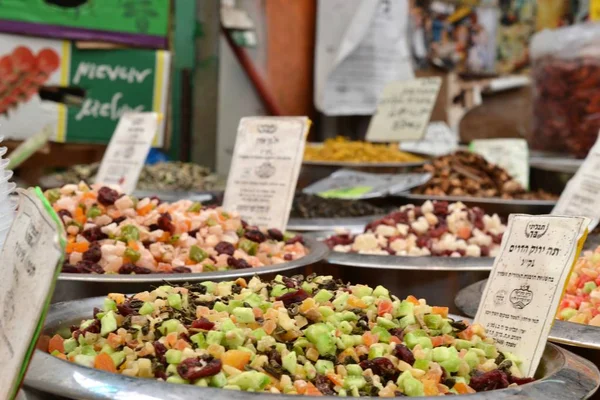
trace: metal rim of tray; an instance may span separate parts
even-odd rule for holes
[[[190,385],[173,384],[149,379],[127,377],[77,365],[57,358],[36,349],[24,382],[25,386],[45,392],[73,398],[91,400],[122,398],[153,400],[166,399],[170,400],[194,398],[224,400],[266,399],[277,400],[290,399],[290,395],[240,392],[214,388],[201,388]],[[591,395],[598,387],[600,380],[600,373],[593,363],[551,344],[547,344],[544,356],[546,361],[547,370],[544,377],[532,383],[491,392],[482,392],[469,395],[468,399],[481,400],[523,398],[538,398],[543,397],[547,400],[584,399]],[[103,303],[104,296],[87,299],[53,304],[46,319],[45,334],[52,334],[62,327],[90,315],[93,308]],[[434,397],[421,397],[426,400]]]
[[[402,162],[362,162],[340,161],[325,161],[307,160],[303,160],[303,165],[310,166],[335,167],[346,167],[363,168],[367,167],[376,168],[396,168],[413,167],[417,167],[425,165],[428,161],[426,160],[422,161]]]
[[[595,327],[590,325],[574,323],[560,320],[555,320],[549,335],[549,341],[576,347],[589,348],[589,349],[600,350],[600,327]],[[461,290],[456,297],[455,303],[458,308],[470,317],[474,317],[473,307],[478,307],[482,293],[485,288],[487,280],[482,280],[466,287]],[[458,304],[469,304],[469,310],[464,310],[465,307]]]
[[[326,245],[310,237],[304,237],[305,243],[309,250],[307,255],[299,259],[284,263],[275,265],[260,267],[232,270],[196,273],[172,274],[143,274],[139,275],[133,274],[129,275],[113,274],[92,274],[60,273],[58,280],[60,281],[97,282],[120,283],[158,283],[166,281],[171,283],[196,281],[217,280],[267,274],[272,273],[276,273],[309,265],[317,262],[325,258],[329,251]]]
[[[332,231],[336,229],[358,229],[363,230],[365,225],[375,220],[383,217],[383,215],[372,215],[372,216],[337,218],[291,218],[288,223],[287,229],[293,231],[307,232],[316,231]]]
[[[328,263],[338,265],[362,268],[397,270],[445,271],[491,271],[493,266],[494,261],[494,257],[446,257],[424,256],[407,256],[377,255],[350,253],[346,253],[331,251],[326,259]]]
[[[515,199],[505,199],[494,197],[480,197],[458,196],[439,196],[419,194],[405,192],[396,194],[391,197],[397,197],[409,200],[420,200],[443,201],[456,202],[471,203],[475,202],[485,204],[496,204],[522,206],[554,206],[558,202],[555,200],[537,200]]]

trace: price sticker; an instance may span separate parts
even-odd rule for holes
[[[22,381],[42,328],[43,323],[62,264],[66,241],[62,224],[39,188],[26,190],[17,189],[20,197],[18,211],[7,237],[0,258],[2,262],[2,278],[0,282],[0,357],[3,361],[3,371],[0,375],[0,399],[14,399]]]
[[[560,197],[551,214],[554,215],[585,216],[591,219],[589,230],[593,230],[597,226],[600,219],[600,176],[598,172],[600,169],[600,137],[599,137],[574,176],[567,184]]]
[[[159,114],[154,112],[142,112],[140,113],[126,113],[121,117],[104,155],[97,174],[96,182],[109,185],[119,185],[125,193],[131,193],[135,190],[138,180],[154,138],[157,134],[159,121]]]
[[[241,119],[238,129],[231,167],[227,183],[223,204],[225,210],[238,212],[249,224],[261,227],[277,228],[285,231],[303,158],[306,137],[310,127],[310,120],[306,117],[246,117]]]
[[[486,327],[487,335],[495,339],[500,350],[513,353],[522,361],[521,370],[528,377],[534,376],[544,351],[549,333],[556,316],[557,310],[569,276],[587,236],[587,227],[590,219],[584,217],[536,216],[514,214],[509,217],[507,230],[504,234],[499,254],[496,258],[474,322]]]
[[[477,153],[484,157],[487,161],[503,168],[517,181],[527,190],[529,187],[529,153],[527,141],[523,139],[478,139],[471,142],[469,149],[473,152]]]
[[[376,112],[370,122],[366,136],[367,141],[378,142],[400,142],[410,140],[421,140],[425,133],[442,81],[440,77],[433,77],[393,82],[385,86],[381,99],[378,104]]]

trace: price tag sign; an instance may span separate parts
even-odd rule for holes
[[[310,120],[306,117],[246,117],[241,119],[238,129],[231,167],[226,188],[223,205],[225,210],[238,212],[249,224],[285,230],[289,216],[303,157],[306,138],[310,127]]]
[[[458,149],[459,140],[458,139],[458,135],[444,122],[431,122],[427,127],[426,133],[421,140],[413,141],[404,141],[399,144],[401,150],[411,152],[434,156],[439,156],[451,153]]]
[[[507,230],[504,234],[499,255],[495,259],[494,266],[489,278],[476,316],[475,321],[485,327],[488,335],[496,340],[500,350],[514,353],[522,360],[521,371],[528,377],[534,376],[540,361],[569,275],[578,257],[586,237],[589,219],[584,217],[536,216],[514,214],[509,217]]]
[[[3,371],[0,375],[0,399],[14,399],[23,379],[30,359],[35,348],[62,263],[66,241],[62,224],[38,188],[26,191],[18,188],[20,198],[18,211],[7,237],[0,258],[2,262],[2,278],[0,282],[0,357],[3,361]]]
[[[143,112],[141,113],[126,113],[121,117],[114,133],[106,150],[98,171],[96,182],[111,185],[119,185],[125,193],[131,193],[135,190],[138,180],[154,138],[158,132],[159,114],[154,112]]]
[[[393,82],[385,86],[381,99],[378,104],[376,112],[372,118],[367,132],[366,139],[373,142],[400,142],[408,140],[421,140],[425,133],[442,81],[440,77],[433,77]]]
[[[481,155],[489,162],[503,168],[527,190],[529,187],[529,153],[527,141],[523,139],[481,139],[472,141],[470,145],[470,150]]]
[[[597,226],[600,219],[600,176],[598,172],[600,169],[600,137],[589,152],[586,158],[576,173],[567,184],[551,214],[554,215],[562,215],[577,216],[582,215],[592,219],[588,230],[592,230]]]

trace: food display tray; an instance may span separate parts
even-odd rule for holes
[[[30,388],[75,399],[89,400],[122,399],[168,400],[201,399],[228,400],[281,400],[290,399],[287,395],[254,393],[158,382],[151,379],[134,378],[102,371],[85,367],[59,359],[36,349],[25,379],[25,389]],[[454,397],[475,400],[533,399],[560,400],[569,399],[573,400],[586,399],[597,389],[600,382],[600,373],[594,364],[552,344],[547,344],[537,376],[539,380],[525,385],[494,391]],[[89,317],[92,309],[103,304],[103,297],[98,297],[52,305],[47,317],[44,334],[51,335],[60,330]],[[421,397],[421,399],[435,399],[432,397]]]
[[[537,215],[545,214],[549,214],[556,204],[556,200],[530,200],[510,199],[461,196],[435,196],[429,195],[407,193],[399,193],[393,196],[407,203],[419,204],[428,200],[432,200],[452,202],[461,202],[470,207],[478,206],[488,213],[496,213],[502,216],[517,213]]]
[[[302,165],[313,166],[338,167],[341,168],[399,168],[416,167],[424,165],[427,161],[399,162],[383,162],[379,163],[371,162],[360,162],[338,161],[310,161],[304,160]]]
[[[305,237],[305,244],[310,250],[306,256],[296,260],[271,266],[200,273],[168,274],[133,274],[129,275],[111,274],[92,274],[60,273],[52,302],[57,302],[99,295],[111,292],[120,292],[127,293],[143,291],[153,286],[160,286],[166,282],[175,284],[188,282],[233,280],[239,277],[250,277],[256,275],[269,275],[300,268],[316,263],[326,257],[329,251],[326,245],[310,237]]]
[[[550,341],[571,346],[580,347],[597,350],[600,350],[600,327],[596,327],[588,325],[555,320],[549,336]],[[474,317],[478,309],[487,280],[483,280],[466,287],[460,291],[455,300],[456,306],[466,315],[470,317]]]
[[[292,218],[288,221],[287,230],[302,232],[306,232],[333,231],[336,229],[342,229],[349,230],[353,232],[358,231],[362,232],[367,224],[383,216],[378,215],[373,216],[356,217],[346,218]]]

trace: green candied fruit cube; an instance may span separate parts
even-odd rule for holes
[[[154,306],[152,303],[148,302],[144,302],[144,303],[140,309],[139,312],[140,315],[148,315],[153,313],[154,311]]]
[[[346,369],[348,373],[348,375],[358,376],[362,376],[363,371],[359,364],[350,364],[346,366]]]
[[[427,333],[424,331],[419,329],[419,330],[412,331],[407,333],[404,337],[404,341],[409,348],[411,349],[415,347],[416,345],[420,343],[419,340],[421,338],[427,338],[428,340]]]
[[[112,332],[116,331],[118,326],[114,311],[108,311],[101,319],[101,333],[100,331],[101,336],[105,336]]]
[[[218,312],[228,311],[228,306],[222,302],[218,301],[214,303],[213,309]]]
[[[236,386],[243,390],[261,391],[270,383],[270,379],[266,374],[256,371],[245,371],[238,375],[230,377],[227,382],[228,384],[225,388],[229,386]]]
[[[202,261],[208,257],[208,256],[207,252],[198,246],[193,244],[190,248],[188,257],[193,261],[197,263],[201,262]]]
[[[241,346],[242,346],[245,340],[245,336],[243,330],[239,328],[236,328],[225,333],[225,340],[226,346],[232,349],[236,349]]]
[[[120,352],[115,352],[111,354],[109,354],[113,361],[116,368],[117,367],[118,368],[125,360],[126,356],[124,351],[118,351]]]
[[[227,332],[236,329],[236,326],[234,322],[229,318],[226,318],[221,321],[220,331]]]
[[[349,297],[348,293],[342,293],[335,298],[332,303],[335,308],[337,312],[345,310],[346,309],[347,303]]]
[[[193,383],[194,386],[203,387],[208,387],[209,385],[209,379],[207,378],[201,378],[197,380]]]
[[[371,296],[372,292],[373,294],[373,290],[371,287],[364,285],[357,285],[352,288],[352,293],[356,296],[360,298],[362,298],[366,296]]]
[[[202,209],[202,203],[198,202],[194,202],[188,209],[187,211],[190,212],[200,212]]]
[[[404,329],[410,325],[416,324],[417,322],[415,316],[412,314],[402,317],[399,321],[399,327],[402,329]]]
[[[139,232],[138,228],[133,225],[128,225],[121,227],[121,232],[120,239],[121,239],[126,242],[133,241],[138,241],[139,239]]]
[[[252,307],[258,307],[261,305],[262,301],[261,297],[257,294],[256,293],[252,293],[245,298],[244,298],[243,302],[247,303]]]
[[[467,349],[467,350],[473,347],[474,345],[471,341],[460,339],[455,339],[454,344],[454,348],[455,346],[458,350]]]
[[[267,336],[267,334],[264,330],[263,328],[257,328],[251,332],[251,336],[255,338],[257,341],[262,339],[263,337]]]
[[[315,345],[318,351],[321,356],[330,355],[335,355],[337,350],[335,342],[330,327],[323,323],[317,323],[309,326],[305,331],[305,335],[308,340]]]
[[[333,372],[335,367],[334,366],[333,362],[328,360],[317,360],[315,364],[316,371],[321,375],[325,375],[330,372]]]
[[[377,344],[372,344],[369,349],[368,358],[368,359],[372,359],[384,356],[386,348],[384,344],[382,343],[375,343]]]
[[[397,328],[400,326],[394,322],[392,320],[381,317],[377,317],[377,325],[384,328],[389,330],[390,329]]]
[[[180,350],[170,349],[165,353],[165,356],[168,364],[178,364],[181,362],[182,358],[182,353]]]
[[[294,374],[296,373],[297,361],[296,353],[294,352],[289,352],[286,356],[282,357],[282,364],[283,368],[289,372],[290,374]]]
[[[305,281],[304,281],[301,286],[301,288],[307,292],[307,293],[312,294],[316,286],[315,284]]]
[[[252,241],[246,238],[242,238],[238,243],[238,248],[243,251],[252,256],[256,255],[259,246],[258,243]]]
[[[351,333],[353,329],[351,324],[347,321],[341,321],[338,327],[340,331],[344,334],[349,334]]]
[[[209,294],[214,294],[217,287],[217,285],[215,282],[207,281],[205,282],[201,282],[200,285],[202,285],[206,287],[206,293]]]
[[[87,218],[95,218],[101,215],[102,215],[102,213],[101,209],[97,206],[93,205],[87,210],[86,215]]]
[[[190,340],[199,348],[203,348],[207,347],[206,339],[204,333],[200,332],[190,336]]]
[[[342,334],[340,337],[340,339],[342,343],[342,349],[346,349],[354,346],[354,338],[350,335],[346,334]]]
[[[560,314],[560,318],[564,320],[568,320],[577,315],[577,310],[576,310],[572,308],[566,308],[562,310]]]
[[[427,327],[433,329],[440,329],[442,326],[444,322],[443,318],[439,315],[435,314],[429,314],[424,316],[424,321]]]
[[[225,335],[224,333],[219,331],[212,330],[207,333],[206,340],[207,344],[221,344],[222,340],[224,339]]]
[[[79,354],[74,357],[74,362],[77,364],[91,368],[93,368],[95,360],[95,355],[87,355]]]
[[[65,353],[66,354],[71,352],[75,350],[78,344],[76,339],[75,339],[71,337],[65,340],[64,339],[63,345]]]
[[[495,359],[498,355],[498,352],[494,344],[490,344],[482,342],[480,342],[475,345],[476,348],[481,349],[485,352],[486,359],[487,358],[491,358]]]
[[[61,198],[60,190],[56,188],[54,189],[50,189],[45,191],[44,194],[48,201],[52,204],[53,204]]]
[[[593,281],[589,281],[591,282],[586,282],[583,287],[583,292],[586,294],[590,294],[591,292],[597,288],[597,286],[595,282]]]
[[[116,302],[113,300],[109,298],[105,298],[103,304],[103,310],[106,312],[113,310],[111,311],[117,311]]]
[[[322,289],[314,296],[314,300],[318,303],[324,303],[330,300],[334,295],[333,293],[325,289]]]
[[[389,298],[389,291],[384,287],[380,285],[373,290],[373,296],[378,298],[381,297],[385,298]]]
[[[135,263],[136,262],[140,259],[141,255],[140,252],[137,251],[128,247],[129,248],[126,248],[124,252],[124,256],[128,258],[133,262]]]
[[[271,292],[271,296],[274,297],[279,297],[288,292],[289,291],[287,287],[281,284],[276,284],[278,285],[274,285]]]
[[[182,308],[182,299],[180,294],[171,294],[167,296],[168,305],[177,310],[181,310]]]
[[[168,377],[166,381],[170,383],[179,384],[189,384],[189,381],[186,380],[177,375],[173,375],[173,376]]]
[[[415,305],[408,301],[404,300],[399,303],[397,307],[394,307],[393,314],[394,318],[395,317],[414,316],[414,309]]]
[[[426,359],[419,359],[415,361],[413,367],[427,372],[429,369],[429,367],[430,361]]]
[[[355,389],[353,388],[362,389],[365,385],[366,387],[366,379],[361,375],[348,375],[344,380],[344,388],[347,389]]]
[[[469,349],[463,358],[465,362],[466,361],[470,368],[471,369],[473,369],[478,366],[480,361],[479,354],[476,352],[472,350],[474,349]]]
[[[215,387],[221,388],[224,387],[227,383],[227,379],[224,373],[223,372],[219,372],[219,373],[211,377],[209,382],[210,386]]]
[[[174,319],[172,319],[164,321],[158,329],[161,333],[163,335],[168,335],[169,333],[176,332],[181,324],[178,320]]]
[[[318,307],[318,310],[324,318],[326,318],[334,315],[335,313],[335,312],[331,307],[327,306],[322,306]]]
[[[388,330],[380,326],[376,326],[370,331],[373,333],[378,335],[379,339],[380,342],[385,343],[389,343],[392,335],[388,332]]]
[[[250,323],[255,322],[255,317],[252,309],[248,308],[240,307],[236,307],[238,308],[234,308],[232,313],[236,317],[238,322],[243,323]]]

